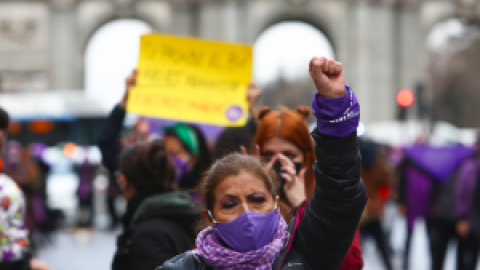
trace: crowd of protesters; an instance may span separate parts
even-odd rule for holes
[[[398,212],[406,218],[406,238],[402,269],[410,269],[409,252],[415,221],[425,219],[428,235],[432,270],[442,270],[449,240],[457,240],[457,270],[475,270],[478,258],[480,235],[480,209],[473,207],[480,204],[479,155],[475,148],[458,145],[435,147],[420,143],[399,150],[364,138],[358,139],[356,131],[360,116],[360,106],[351,87],[345,84],[344,71],[341,64],[329,59],[315,57],[310,61],[309,71],[318,92],[312,97],[313,115],[317,124],[312,132],[307,123],[312,111],[309,107],[271,109],[267,107],[257,108],[261,92],[254,84],[249,86],[247,96],[250,117],[245,126],[224,129],[212,147],[198,126],[181,122],[163,127],[161,138],[152,138],[148,120],[141,118],[128,135],[124,137],[123,126],[130,89],[136,85],[137,70],[127,77],[124,95],[106,119],[98,141],[103,166],[108,172],[107,206],[112,228],[122,225],[112,263],[112,270],[195,269],[325,269],[358,270],[363,268],[362,244],[370,238],[374,240],[385,270],[394,270],[388,229],[383,222],[386,204],[394,202],[398,207]],[[48,207],[46,187],[49,166],[29,149],[7,139],[8,114],[0,109],[0,148],[9,158],[0,163],[0,238],[0,269],[49,269],[44,263],[34,259],[35,241],[28,232],[55,230],[60,214]],[[80,213],[87,213],[75,225],[88,227],[93,225],[93,181],[99,166],[86,160],[74,168],[80,179],[77,191]],[[125,213],[119,213],[114,200],[120,194],[127,202]]]

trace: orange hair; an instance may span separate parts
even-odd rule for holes
[[[304,165],[307,169],[305,176],[305,185],[307,198],[309,199],[313,193],[315,184],[315,180],[312,167],[315,161],[314,145],[310,133],[308,126],[305,120],[310,114],[310,109],[301,105],[294,111],[287,108],[283,108],[279,111],[273,111],[268,107],[263,107],[259,112],[259,123],[256,134],[253,141],[252,148],[253,151],[257,144],[261,149],[267,140],[276,137],[283,139],[295,145],[304,155]]]

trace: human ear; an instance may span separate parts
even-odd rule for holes
[[[202,212],[202,214],[207,223],[210,227],[214,227],[214,223],[212,219],[209,215],[207,210],[205,209],[203,209]]]

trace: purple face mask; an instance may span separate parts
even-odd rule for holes
[[[208,212],[215,224],[214,227],[214,233],[219,238],[227,245],[234,250],[240,252],[246,252],[259,249],[271,242],[274,236],[279,220],[281,216],[275,206],[274,210],[265,214],[248,211],[245,212],[230,222],[222,223],[217,223],[213,217],[210,211]]]
[[[173,163],[174,162],[176,169],[176,181],[178,182],[189,170],[188,164],[189,158],[188,160],[184,160],[180,158],[174,157],[172,159]]]

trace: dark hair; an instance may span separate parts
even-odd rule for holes
[[[205,176],[199,185],[197,189],[202,195],[203,202],[208,210],[212,210],[215,199],[215,188],[227,177],[241,174],[243,172],[249,173],[259,178],[271,193],[274,199],[277,195],[278,185],[275,175],[273,171],[267,171],[263,166],[259,160],[255,157],[234,153],[235,154],[230,154],[219,160],[214,163],[211,168],[207,171]]]
[[[207,142],[203,133],[197,126],[193,125],[188,125],[195,133],[199,147],[199,154],[197,158],[197,162],[192,170],[192,174],[198,175],[199,179],[203,173],[210,167],[213,161],[212,156],[208,147]],[[182,141],[173,129],[165,131],[165,136],[169,136],[177,138],[180,142],[183,148],[184,147],[193,157],[193,153],[189,149]]]
[[[10,120],[9,116],[7,112],[1,108],[0,109],[0,130],[5,130],[9,127],[8,126]]]
[[[163,140],[156,140],[151,142],[136,144],[126,147],[121,153],[119,161],[119,170],[126,178],[129,184],[132,184],[138,191],[150,189],[154,189],[171,190],[175,179],[175,166],[171,160],[167,157]]]

